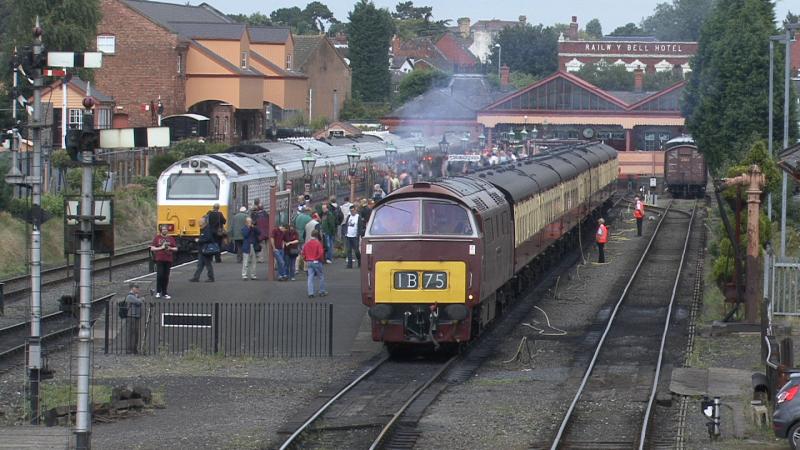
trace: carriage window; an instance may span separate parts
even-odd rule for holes
[[[171,175],[168,180],[167,195],[167,199],[218,199],[220,182],[218,176],[213,174],[185,174],[179,173]]]
[[[370,234],[375,235],[419,234],[419,200],[407,200],[405,201],[397,201],[381,205],[377,208],[373,214],[372,224],[370,230]]]
[[[438,202],[434,201],[424,201],[423,230],[423,234],[436,235],[473,235],[472,227],[466,210],[459,206],[451,203]]]

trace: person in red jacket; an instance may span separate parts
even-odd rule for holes
[[[168,235],[168,229],[167,225],[161,225],[159,234],[155,236],[151,243],[150,250],[152,252],[157,270],[156,283],[156,291],[155,298],[163,298],[169,300],[171,297],[167,292],[171,267],[174,253],[178,250],[175,238]]]
[[[314,283],[314,278],[318,277],[320,281],[318,294],[321,298],[327,295],[325,288],[325,282],[323,270],[323,264],[325,260],[324,248],[320,240],[320,234],[319,230],[313,230],[311,236],[313,237],[303,245],[302,252],[308,274],[307,281],[307,290],[309,298],[315,298]]]
[[[598,248],[598,263],[605,263],[604,250],[604,246],[608,240],[608,229],[605,225],[605,222],[603,218],[598,219],[599,225],[596,234],[596,241]]]
[[[637,236],[642,236],[642,230],[644,214],[644,205],[639,196],[635,196],[635,204],[633,213],[636,220],[637,226]]]

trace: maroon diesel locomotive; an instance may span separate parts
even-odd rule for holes
[[[399,189],[379,202],[371,215],[361,247],[362,255],[361,283],[363,303],[369,307],[373,340],[385,342],[390,350],[405,346],[468,342],[500,313],[505,305],[539,267],[543,254],[566,235],[574,236],[579,222],[587,220],[610,198],[617,173],[617,152],[605,144],[593,142],[558,148],[534,157],[493,167],[474,174],[418,183]]]

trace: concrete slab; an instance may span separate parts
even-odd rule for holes
[[[0,428],[0,449],[63,449],[74,448],[74,437],[70,428],[62,427],[26,426],[21,426],[17,427],[4,427]]]
[[[160,302],[235,303],[278,303],[303,302],[333,304],[333,327],[334,331],[333,348],[334,355],[350,354],[356,337],[362,328],[362,333],[357,350],[364,351],[365,338],[371,341],[370,336],[363,335],[365,313],[367,309],[361,302],[359,269],[347,269],[345,261],[339,258],[331,264],[324,264],[326,290],[330,293],[325,297],[307,298],[307,277],[305,272],[298,273],[295,281],[266,281],[267,263],[258,263],[256,270],[258,279],[244,281],[241,277],[241,264],[236,262],[235,255],[223,254],[221,263],[214,263],[215,282],[205,282],[206,274],[201,275],[200,282],[189,282],[196,268],[195,263],[172,268],[168,291],[172,300],[156,299],[148,296],[147,301]],[[144,293],[155,289],[155,273],[136,279]]]
[[[752,371],[726,368],[675,368],[672,372],[669,388],[671,392],[681,395],[692,396],[736,396],[751,390],[751,379]]]

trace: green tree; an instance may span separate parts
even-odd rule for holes
[[[415,97],[423,94],[433,87],[442,85],[450,79],[449,75],[441,71],[433,69],[434,70],[415,70],[403,78],[399,85],[397,95],[394,101],[398,104],[402,104]]]
[[[406,40],[418,37],[430,37],[434,39],[438,39],[446,31],[449,20],[432,21],[432,7],[415,7],[412,1],[407,1],[396,4],[395,12],[391,14],[395,22],[396,34],[402,39]]]
[[[251,26],[271,26],[273,25],[272,21],[269,17],[262,13],[258,12],[254,12],[248,16],[244,14],[228,14],[227,17],[240,23],[244,23]]]
[[[581,67],[575,74],[579,77],[600,88],[605,90],[618,91],[629,91],[633,89],[634,85],[634,76],[633,72],[629,72],[624,65],[597,65],[589,63]]]
[[[287,26],[291,28],[294,33],[299,34],[315,34],[325,32],[325,28],[330,24],[338,23],[338,21],[328,7],[317,0],[307,4],[305,8],[301,10],[299,7],[284,8],[280,8],[272,12],[269,18],[273,24]]]
[[[657,5],[653,14],[642,21],[642,28],[645,33],[655,35],[659,40],[674,41],[698,41],[703,24],[711,12],[714,0],[673,0],[672,3],[661,3]]]
[[[512,27],[507,27],[500,31],[495,41],[502,47],[492,46],[492,52],[490,56],[493,66],[497,65],[498,58],[502,57],[500,63],[508,66],[513,71],[523,72],[537,76],[543,76],[548,75],[557,70],[558,65],[557,56],[557,44],[558,34],[553,28],[540,25],[518,24]]]
[[[32,32],[37,14],[44,32],[43,42],[47,51],[86,51],[94,41],[98,25],[101,18],[99,0],[3,0],[0,4],[0,19],[5,18],[5,24],[2,28],[2,67],[7,68],[14,46],[19,47],[21,54],[25,46],[31,45],[33,39]],[[11,72],[3,69],[0,85],[11,86]],[[23,95],[27,96],[31,92],[27,83],[22,83]],[[10,115],[3,111],[4,122],[0,127],[6,127]],[[91,79],[91,71],[81,71],[81,77]],[[0,97],[7,98],[6,93],[0,93]]]
[[[352,88],[354,96],[366,102],[382,102],[388,99],[390,91],[390,79],[388,53],[392,36],[394,32],[394,26],[390,13],[385,9],[378,9],[371,0],[359,0],[349,14],[349,51],[352,73]]]
[[[595,18],[586,23],[585,29],[587,37],[593,39],[599,39],[603,37],[602,27],[599,19]]]
[[[644,34],[643,30],[635,24],[631,22],[617,28],[608,35],[611,36],[640,36]]]
[[[684,80],[684,78],[681,71],[664,71],[662,72],[648,73],[644,75],[644,85],[643,87],[645,91],[660,91],[677,83]]]
[[[741,160],[755,137],[766,138],[768,122],[769,37],[776,33],[774,25],[774,3],[757,0],[718,0],[701,31],[697,53],[692,62],[693,71],[684,95],[683,109],[688,128],[707,160],[712,171],[718,174],[726,167]],[[782,70],[776,70],[774,111],[776,119],[783,116],[783,91]],[[773,130],[776,136],[782,136],[782,121],[777,119]],[[783,67],[783,52],[781,48],[776,53],[776,67]],[[796,121],[792,117],[790,135],[796,136]]]

